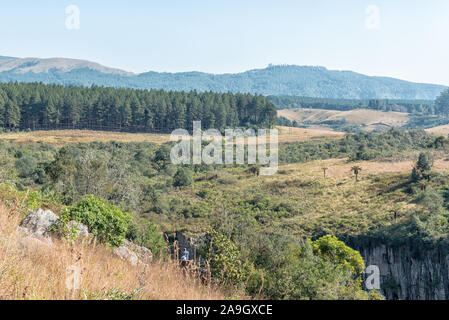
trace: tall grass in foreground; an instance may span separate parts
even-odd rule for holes
[[[31,239],[24,241],[22,236],[15,231],[22,216],[14,210],[8,209],[4,204],[0,202],[0,299],[44,299],[48,300],[69,299],[174,299],[178,300],[187,299],[224,299],[223,293],[213,286],[202,284],[198,277],[183,273],[175,262],[155,262],[148,266],[134,267],[112,254],[110,249],[98,244],[71,244],[58,240],[53,240],[52,244],[41,243]],[[66,288],[67,271],[73,266],[79,268],[81,275],[80,290],[70,290]]]

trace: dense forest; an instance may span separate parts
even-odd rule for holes
[[[268,96],[268,99],[274,103],[278,109],[308,108],[345,111],[362,108],[383,111],[390,111],[414,113],[439,114],[441,110],[436,107],[434,101],[430,100],[399,100],[377,99],[364,100],[352,99],[336,99],[288,96]]]
[[[400,99],[435,99],[446,87],[439,85],[414,83],[396,79],[383,77],[372,77],[350,71],[329,70],[323,67],[316,66],[272,65],[262,69],[255,69],[240,73],[214,74],[193,71],[176,73],[160,72],[149,72],[138,74],[131,74],[118,70],[111,73],[105,72],[107,68],[97,65],[97,69],[88,61],[78,61],[78,67],[66,71],[60,68],[61,59],[45,72],[40,72],[42,63],[47,69],[50,62],[45,59],[31,59],[5,58],[3,65],[5,71],[0,72],[0,82],[16,81],[23,82],[41,82],[52,84],[87,86],[95,85],[113,87],[122,87],[140,89],[158,89],[180,91],[187,91],[196,90],[200,92],[210,91],[223,93],[227,92],[285,96],[302,96],[345,99],[373,99],[377,98]],[[72,65],[70,60],[66,65]]]
[[[17,83],[2,83],[0,87],[0,126],[8,130],[15,129],[23,130],[54,129],[62,129],[69,128],[126,131],[147,132],[169,132],[177,128],[191,128],[194,120],[201,120],[203,128],[214,128],[222,130],[228,127],[270,127],[274,125],[276,120],[276,113],[275,106],[263,96],[246,94],[216,93],[209,92],[199,93],[192,91],[188,93],[157,90],[118,89],[93,86],[89,88],[83,87],[52,85],[47,85],[40,83],[21,84]]]

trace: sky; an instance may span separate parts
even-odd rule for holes
[[[214,73],[234,73],[256,68],[264,68],[269,64],[320,65],[335,70],[350,70],[369,75],[389,76],[411,81],[449,85],[449,0],[443,0],[269,0],[191,0],[147,1],[59,0],[2,0],[0,4],[0,55],[19,57],[62,57],[83,59],[134,72],[160,71],[165,72],[200,71]]]

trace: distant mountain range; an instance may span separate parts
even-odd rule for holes
[[[81,60],[61,58],[52,58],[48,59],[4,57],[0,56],[0,82],[12,81],[27,82],[40,81],[46,83],[89,86],[94,85],[143,89],[160,89],[182,91],[189,91],[240,92],[256,94],[283,96],[281,95],[332,98],[357,99],[404,99],[411,100],[416,99],[433,100],[447,87],[439,85],[409,82],[393,78],[368,76],[350,71],[341,71],[329,70],[323,67],[286,65],[278,66],[272,66],[262,69],[257,69],[235,74],[213,74],[198,72],[169,73],[149,72],[137,74],[103,66],[97,63]]]

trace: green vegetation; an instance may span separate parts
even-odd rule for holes
[[[322,140],[303,142],[297,142],[287,143],[280,145],[279,157],[280,161],[287,163],[304,162],[321,159],[341,158],[348,157],[351,161],[368,160],[385,157],[390,157],[404,152],[429,148],[433,148],[435,137],[433,137],[422,130],[413,130],[407,131],[396,129],[392,129],[385,133],[369,133],[363,132],[346,136],[343,140]]]
[[[396,79],[381,77],[371,77],[349,71],[343,71],[329,70],[323,67],[287,65],[271,65],[266,68],[253,70],[235,74],[211,74],[199,72],[167,73],[149,72],[136,75],[125,75],[109,74],[87,68],[74,69],[68,72],[52,69],[44,73],[36,73],[32,72],[20,73],[14,71],[0,72],[0,81],[38,82],[58,84],[62,85],[123,87],[141,89],[157,89],[181,91],[216,92],[246,92],[254,94],[285,96],[295,96],[354,99],[372,99],[378,97],[383,97],[393,99],[423,99],[432,100],[442,92],[446,87],[438,85],[413,83]]]
[[[126,238],[132,241],[136,244],[150,249],[155,256],[159,256],[162,250],[168,246],[157,226],[146,219],[142,218],[135,218],[129,226],[127,231]]]
[[[131,217],[128,213],[124,212],[117,207],[110,204],[103,199],[88,195],[81,201],[74,206],[68,208],[62,212],[58,221],[60,224],[59,228],[64,228],[64,225],[71,220],[85,224],[89,229],[89,230],[100,242],[109,243],[113,246],[117,246],[120,245],[128,230],[129,223],[131,222]]]
[[[436,100],[435,105],[436,112],[437,114],[441,114],[447,116],[449,116],[449,89],[443,91]]]
[[[430,136],[421,130],[408,131],[392,130],[385,133],[366,133],[350,134],[338,141],[322,138],[301,142],[280,144],[281,168],[276,176],[257,176],[259,166],[209,166],[203,165],[173,166],[169,159],[170,144],[101,142],[73,144],[59,148],[42,143],[16,144],[5,141],[0,143],[2,186],[0,192],[5,202],[19,192],[25,208],[45,207],[60,212],[65,222],[73,219],[85,224],[101,241],[116,245],[125,237],[152,250],[155,255],[161,255],[167,246],[161,232],[171,233],[182,230],[204,241],[200,254],[209,264],[214,281],[246,292],[254,297],[284,299],[371,299],[379,296],[375,293],[367,293],[361,290],[363,263],[358,253],[346,245],[356,248],[366,243],[402,244],[412,242],[418,250],[446,242],[449,235],[449,176],[431,164],[437,157],[439,166],[447,153],[449,138]],[[411,173],[412,163],[407,163],[404,170],[397,172],[373,172],[374,158],[387,166],[394,166],[396,159],[412,159],[415,163],[415,179]],[[356,184],[350,169],[357,166],[363,169]]]
[[[341,99],[319,98],[292,96],[268,96],[269,99],[276,105],[277,109],[294,109],[298,108],[321,109],[331,110],[346,111],[357,109],[368,109],[382,111],[389,111],[413,113],[439,114],[439,109],[435,107],[435,104],[433,100],[408,100],[386,99],[367,99],[363,100],[357,99]]]
[[[259,95],[220,93],[174,92],[166,92],[162,90],[140,90],[107,88],[94,86],[89,88],[69,86],[47,85],[40,83],[21,84],[17,83],[1,83],[0,88],[0,127],[8,130],[67,129],[89,129],[138,132],[169,132],[179,128],[191,129],[194,121],[202,121],[202,127],[223,130],[228,127],[270,127],[274,125],[276,120],[276,113],[274,105],[266,98]]]

